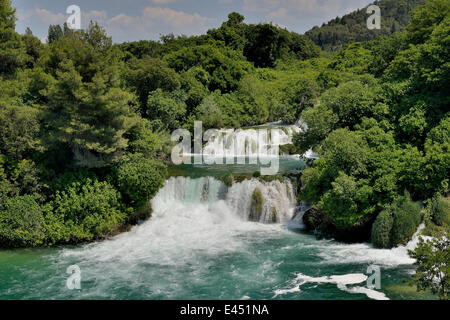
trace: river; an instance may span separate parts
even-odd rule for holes
[[[225,166],[206,165],[202,166],[184,165],[172,169],[173,175],[152,201],[153,215],[151,219],[111,239],[82,246],[38,249],[0,250],[0,299],[253,299],[430,299],[430,295],[417,292],[405,283],[414,271],[414,261],[407,255],[407,249],[415,246],[417,235],[407,246],[386,250],[375,249],[369,244],[344,244],[328,239],[320,239],[303,231],[301,217],[304,208],[297,207],[294,180],[263,182],[255,178],[226,186],[215,178],[230,172],[251,173],[256,169],[245,165]],[[256,187],[260,190],[264,200],[258,222],[249,222],[252,195]],[[66,271],[70,265],[77,265],[81,271],[81,290],[69,290],[65,284],[69,276]],[[283,157],[280,162],[280,171],[302,170],[304,162],[295,157]],[[380,288],[367,288],[366,281],[371,265],[380,268]]]

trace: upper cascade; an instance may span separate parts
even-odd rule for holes
[[[210,156],[217,157],[246,157],[267,156],[267,148],[271,148],[276,145],[280,146],[292,144],[294,134],[299,133],[304,131],[306,127],[301,121],[294,125],[285,125],[278,123],[271,123],[261,126],[252,128],[233,130],[235,129],[224,129],[218,130],[213,138],[208,141],[204,147],[204,153]],[[317,158],[317,155],[310,150],[304,156],[307,158]],[[273,130],[277,130],[277,141],[273,135]],[[261,145],[259,138],[264,142]],[[261,139],[261,131],[264,133]]]

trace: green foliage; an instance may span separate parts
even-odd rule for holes
[[[16,197],[10,198],[0,206],[0,247],[16,247],[37,246],[42,244],[45,237],[45,231],[43,228],[43,209],[36,201],[33,196],[20,196]]]
[[[450,284],[450,234],[448,231],[446,235],[438,239],[435,238],[431,240],[426,241],[421,237],[417,248],[413,251],[409,251],[409,255],[414,259],[416,259],[418,267],[411,283],[417,286],[418,291],[424,291],[430,289],[433,294],[438,294],[441,300],[449,300]]]
[[[401,244],[406,244],[411,238],[416,231],[422,219],[421,210],[420,205],[411,201],[408,196],[403,198],[402,198],[395,202],[392,207],[392,211],[394,212],[394,223],[392,229],[392,244],[395,246]]]
[[[176,70],[177,72],[186,71],[193,67],[201,67],[210,74],[209,89],[212,91],[219,90],[224,93],[236,90],[242,77],[250,71],[251,67],[249,63],[245,61],[244,57],[238,52],[222,46],[222,48],[210,44],[192,47],[186,47],[176,52],[170,53],[164,57],[170,67]]]
[[[125,160],[120,163],[115,171],[115,179],[119,189],[124,196],[126,201],[135,208],[139,208],[146,205],[146,204],[158,191],[163,186],[167,172],[165,166],[160,160],[148,159],[144,156],[140,154],[134,154],[128,156]]]
[[[388,210],[383,210],[378,216],[372,227],[371,237],[371,241],[374,246],[378,248],[391,248],[392,244],[391,237],[391,231],[393,227],[394,219],[392,215]]]
[[[208,31],[208,35],[211,36],[214,40],[221,41],[227,46],[235,50],[242,50],[246,42],[245,34],[246,26],[243,22],[245,18],[240,14],[236,12],[228,14],[228,21],[224,22],[219,29],[213,29]]]
[[[223,128],[224,124],[222,111],[217,105],[212,96],[207,96],[203,101],[196,109],[195,113],[197,121],[202,121],[204,130],[211,129],[218,129]]]
[[[336,54],[324,53],[305,37],[270,24],[245,25],[243,16],[232,12],[221,26],[197,37],[163,35],[160,41],[141,41],[114,45],[101,26],[92,22],[86,30],[75,31],[66,26],[49,26],[49,44],[42,44],[29,29],[22,36],[15,32],[15,13],[9,0],[0,0],[0,202],[2,219],[0,231],[5,246],[24,246],[73,243],[101,238],[125,223],[132,223],[133,210],[140,210],[163,184],[166,173],[164,163],[171,151],[170,131],[179,128],[192,129],[194,121],[201,120],[205,129],[252,127],[273,121],[293,123],[303,120],[305,131],[294,137],[294,146],[285,146],[282,151],[303,152],[313,148],[321,157],[302,173],[301,198],[315,203],[339,231],[351,229],[372,220],[377,212],[390,212],[380,214],[372,232],[374,244],[385,247],[408,241],[421,219],[419,207],[408,198],[399,197],[404,190],[409,190],[414,200],[423,200],[437,193],[448,194],[450,159],[450,126],[448,110],[450,20],[447,0],[431,0],[415,10],[406,32],[402,32],[409,20],[409,12],[424,0],[383,0],[376,3],[382,8],[382,30],[367,30],[365,8],[307,32],[307,36],[326,49],[344,48]],[[433,201],[426,219],[445,224],[442,202]],[[262,201],[255,190],[253,216],[259,220]],[[224,178],[224,182],[231,184],[234,179],[251,179],[250,175]],[[32,208],[33,218],[26,218],[25,206]],[[261,179],[282,179],[276,176]]]
[[[450,226],[450,199],[444,197],[438,193],[432,198],[430,206],[431,214],[434,223],[439,226]]]
[[[16,20],[15,11],[11,6],[11,0],[0,0],[0,70],[0,74],[9,74],[14,73],[16,69],[22,66],[26,60],[25,47],[24,47],[19,34],[15,32],[15,24]]]
[[[433,31],[443,20],[446,17],[450,14],[450,3],[446,0],[431,0],[426,2],[421,6],[415,8],[412,13],[412,19],[407,28],[409,41],[414,44],[423,43],[429,38]]]
[[[306,126],[307,130],[294,136],[294,143],[301,153],[306,153],[309,149],[314,148],[320,144],[335,127],[338,122],[338,117],[330,108],[323,104],[319,104],[313,108],[309,108],[302,112],[301,116]]]
[[[163,128],[172,131],[180,128],[186,113],[185,97],[183,93],[179,91],[175,91],[171,93],[167,93],[162,91],[161,89],[157,89],[156,91],[152,92],[148,98],[147,107],[148,105],[147,114],[151,120],[159,120],[163,123]]]
[[[425,157],[424,176],[427,177],[424,188],[427,195],[431,196],[432,192],[441,189],[442,183],[446,181],[448,185],[450,174],[450,117],[443,119],[440,124],[431,130],[425,143]]]
[[[4,104],[0,102],[0,153],[8,156],[17,160],[27,157],[29,157],[36,151],[42,151],[42,147],[40,139],[39,109],[23,106],[12,106]]]
[[[169,134],[162,132],[158,132],[153,129],[152,122],[147,119],[139,118],[137,124],[130,130],[129,135],[129,151],[132,153],[138,153],[142,154],[147,157],[151,158],[158,157],[164,158],[170,153],[170,149],[172,145]]]
[[[129,93],[119,88],[117,83],[114,83],[117,69],[105,74],[97,73],[91,82],[83,82],[81,76],[75,69],[73,63],[69,61],[61,65],[61,71],[57,71],[57,77],[46,90],[46,94],[51,112],[46,114],[50,133],[48,144],[69,147],[73,154],[75,165],[90,168],[104,166],[119,158],[128,145],[128,141],[123,135],[133,127],[136,121],[136,116],[132,111],[130,106],[133,96]]]
[[[348,44],[356,42],[363,42],[373,40],[380,36],[389,36],[396,32],[403,31],[410,21],[410,14],[411,10],[425,2],[425,0],[383,0],[375,2],[381,8],[381,30],[369,30],[367,27],[367,7],[355,11],[342,17],[338,17],[323,25],[321,27],[317,26],[306,32],[305,35],[325,50],[338,50]]]
[[[139,100],[141,109],[144,113],[147,109],[147,102],[150,92],[160,89],[169,92],[180,88],[180,84],[179,75],[175,73],[175,71],[167,67],[167,66],[162,60],[151,58],[147,56],[140,60],[132,59],[128,64],[128,69],[126,72],[125,76],[130,87],[135,90]]]
[[[231,187],[232,186],[234,182],[234,178],[233,174],[229,174],[221,178],[221,180],[227,187]]]
[[[330,89],[321,96],[321,102],[338,116],[339,120],[339,125],[343,127],[348,127],[352,128],[355,124],[360,122],[363,117],[367,117],[374,116],[376,94],[377,84],[368,85],[360,81],[351,81],[342,84],[335,88]]]
[[[248,60],[254,63],[256,67],[273,67],[278,59],[286,55],[291,54],[298,59],[307,59],[319,56],[319,50],[312,42],[303,36],[293,33],[287,31],[271,24],[266,23],[264,24],[250,25],[247,27],[246,34],[247,42],[244,48],[244,54]]]
[[[126,221],[126,216],[120,203],[120,193],[115,190],[113,186],[106,182],[100,182],[96,180],[87,179],[83,182],[75,182],[63,191],[57,192],[55,198],[51,203],[52,211],[48,213],[45,217],[44,225],[46,230],[46,240],[49,244],[72,243],[77,243],[91,240],[105,236],[110,233],[121,224]]]
[[[335,181],[331,183],[332,187],[322,198],[318,206],[330,217],[331,217],[335,225],[342,230],[349,229],[358,223],[359,220],[367,214],[370,214],[373,209],[369,205],[368,201],[371,195],[372,191],[370,187],[357,182],[355,178],[340,172]]]

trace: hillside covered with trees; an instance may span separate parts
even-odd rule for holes
[[[339,233],[345,233],[368,221],[373,225],[372,240],[379,247],[389,247],[408,241],[422,220],[423,210],[413,200],[426,201],[430,230],[443,233],[449,225],[448,197],[450,172],[449,56],[450,42],[450,2],[446,0],[430,0],[415,10],[406,31],[364,43],[352,43],[330,57],[306,37],[269,24],[246,25],[243,15],[231,13],[227,22],[201,36],[163,36],[160,41],[144,41],[114,44],[101,26],[92,22],[87,30],[74,31],[64,26],[50,26],[47,44],[42,44],[29,30],[23,36],[15,32],[15,13],[10,0],[0,0],[0,247],[22,247],[79,243],[102,238],[127,228],[139,219],[150,215],[149,202],[166,180],[171,131],[180,128],[192,129],[194,120],[201,120],[205,129],[226,127],[239,128],[280,120],[286,123],[296,123],[302,117],[309,130],[295,138],[296,152],[303,152],[312,148],[320,154],[320,160],[303,172],[300,199],[310,201]]]
[[[369,16],[367,13],[367,7],[359,9],[342,17],[338,17],[321,26],[316,26],[304,34],[324,50],[329,50],[336,51],[353,42],[364,42],[374,40],[380,36],[389,36],[397,32],[404,31],[410,20],[410,13],[416,7],[423,4],[426,0],[380,0],[373,3],[381,8],[381,30],[369,30],[367,27],[367,20]]]

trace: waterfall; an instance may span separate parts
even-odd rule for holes
[[[203,150],[205,154],[211,157],[235,157],[242,158],[248,157],[267,156],[267,152],[265,148],[269,148],[275,145],[270,134],[262,140],[265,141],[264,146],[259,146],[259,130],[278,130],[278,146],[292,144],[294,134],[299,133],[303,131],[301,122],[295,125],[282,125],[278,123],[273,123],[251,129],[240,129],[236,130],[232,129],[224,129],[216,131],[205,145]],[[306,153],[303,156],[308,159],[317,159],[318,155],[311,150]]]
[[[276,222],[285,223],[291,219],[294,213],[296,200],[292,183],[288,180],[281,182],[277,180],[270,182],[262,182],[257,179],[243,181],[243,182],[234,184],[228,191],[227,200],[228,205],[236,212],[238,212],[243,219],[249,220],[252,204],[252,197],[256,189],[261,192],[263,201],[259,221],[263,223]]]
[[[305,226],[303,222],[303,217],[306,211],[307,211],[312,208],[312,205],[304,201],[301,201],[299,205],[296,209],[293,218],[288,222],[287,227],[290,229],[296,230],[300,230],[305,228]]]
[[[205,177],[194,179],[186,177],[173,177],[168,180],[163,188],[152,201],[153,210],[156,215],[167,211],[163,209],[168,205],[176,203],[183,205],[190,205],[198,204],[207,205],[210,210],[214,209],[218,202],[222,202],[226,207],[225,211],[230,212],[244,221],[248,221],[252,210],[252,200],[255,190],[259,190],[262,200],[258,221],[262,223],[287,223],[292,217],[295,210],[296,200],[293,187],[291,181],[287,179],[282,182],[277,180],[269,182],[264,182],[257,179],[247,180],[234,184],[228,188],[220,181],[211,177]]]

